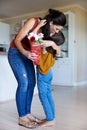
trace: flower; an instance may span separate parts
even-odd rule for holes
[[[33,35],[30,39],[31,42],[35,42],[35,37]]]
[[[32,32],[31,33],[30,32],[28,36],[27,36],[29,40],[29,42],[31,53],[35,53],[37,55],[33,61],[33,62],[35,65],[39,65],[40,59],[41,48],[40,43],[41,45],[41,39],[43,38],[43,34],[41,33],[35,34],[37,33]]]
[[[41,43],[40,40],[41,39],[43,38],[43,34],[41,33],[35,34],[37,33],[32,32],[30,34],[29,32],[28,38],[30,41],[31,42],[35,42],[35,44],[40,44]]]

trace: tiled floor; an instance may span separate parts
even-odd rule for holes
[[[52,127],[38,127],[34,129],[36,130],[87,130],[87,86],[79,87],[61,87],[55,86],[53,90],[53,94],[55,102],[56,110],[56,124]],[[22,127],[17,124],[17,112],[16,108],[15,101],[12,101],[7,103],[1,104],[0,105],[0,130],[27,130],[27,128]],[[38,98],[38,95],[35,95],[33,100],[32,107],[32,113],[40,118],[45,118],[45,116],[42,107]]]

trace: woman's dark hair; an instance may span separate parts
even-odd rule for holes
[[[63,26],[66,24],[66,15],[65,17],[64,13],[60,12],[60,11],[52,9],[50,9],[49,8],[48,13],[43,19],[46,19],[47,20],[47,24],[42,27],[42,32],[44,35],[44,37],[49,37],[50,33],[50,22],[52,21],[54,25],[58,25]]]
[[[56,45],[60,46],[61,45],[65,42],[65,38],[63,33],[60,31],[57,33],[56,33],[50,37],[49,37],[45,40],[50,40],[54,41]],[[51,47],[47,47],[46,50],[50,53],[54,55],[52,56],[56,58],[56,50],[54,49],[50,46]]]

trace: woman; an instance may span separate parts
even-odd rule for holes
[[[33,95],[35,84],[35,72],[34,68],[33,61],[37,56],[36,54],[30,52],[30,48],[27,36],[28,34],[29,33],[33,31],[33,29],[37,27],[37,26],[40,22],[40,18],[31,18],[29,19],[28,19],[15,38],[12,42],[9,49],[8,56],[8,60],[15,76],[17,80],[18,84],[17,90],[16,93],[16,101],[19,118],[19,125],[21,125],[25,127],[31,128],[35,128],[37,125],[37,123],[35,123],[40,121],[32,115],[31,112],[31,106]],[[49,10],[48,14],[44,17],[45,21],[44,22],[44,26],[38,31],[43,33],[45,37],[48,37],[52,35],[56,32],[56,33],[60,30],[62,29],[66,22],[66,20],[65,15],[61,12],[56,10],[50,9]],[[36,122],[34,122],[35,120]]]

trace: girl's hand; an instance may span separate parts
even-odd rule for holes
[[[60,47],[55,44],[53,47],[56,51],[57,54],[60,54],[61,52]]]

